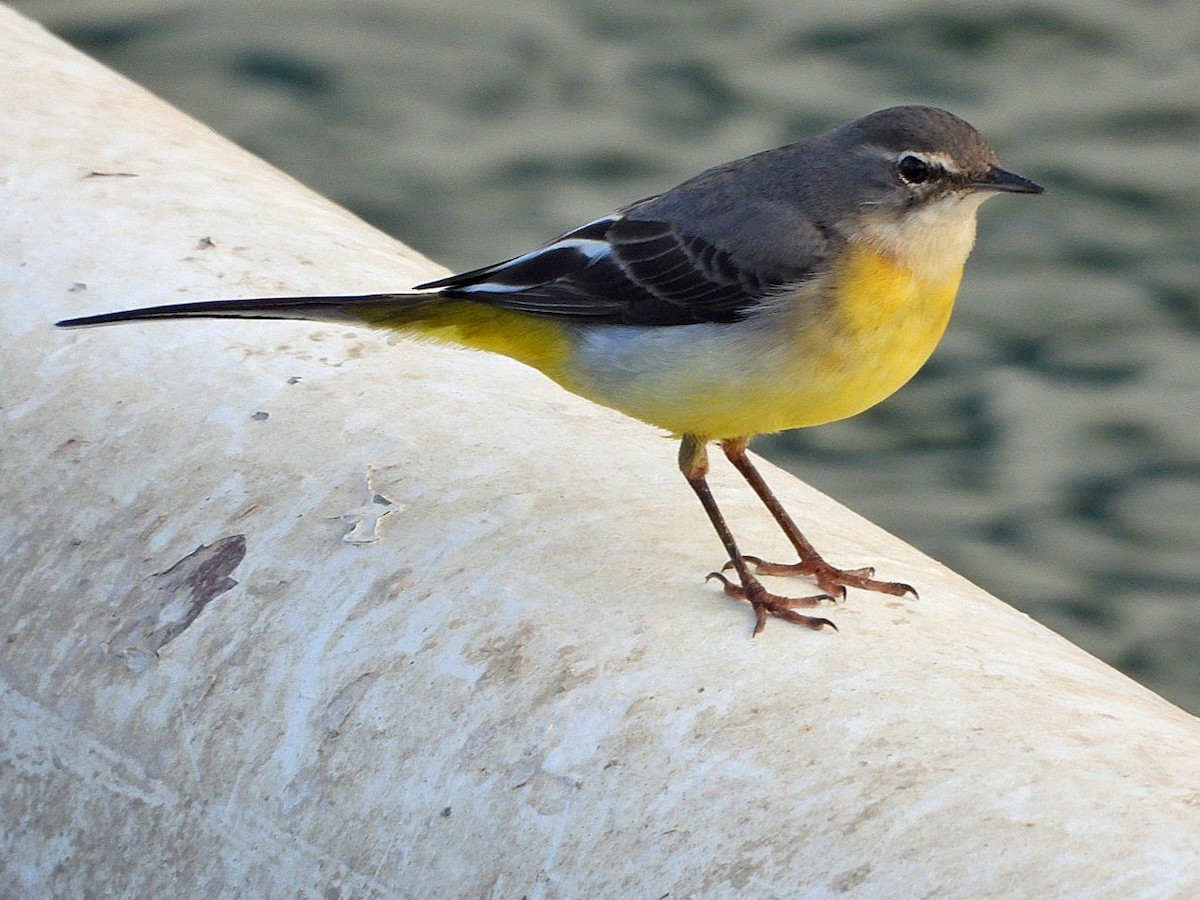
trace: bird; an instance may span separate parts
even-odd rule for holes
[[[729,558],[720,571],[709,573],[729,596],[751,605],[756,636],[771,617],[815,630],[837,627],[830,619],[797,611],[845,599],[848,588],[916,598],[918,592],[906,582],[876,580],[874,567],[841,569],[826,561],[791,518],[747,454],[751,437],[846,419],[880,402],[908,382],[933,352],[946,329],[976,232],[977,210],[983,201],[999,193],[1041,194],[1042,186],[1000,167],[996,153],[972,125],[944,109],[909,104],[880,110],[822,133],[708,169],[664,192],[633,202],[514,258],[391,293],[210,300],[89,315],[55,323],[66,328],[155,319],[254,318],[347,322],[502,354],[535,368],[568,391],[657,427],[679,440],[678,466],[704,509]],[[708,485],[709,446],[716,445],[766,507],[798,555],[796,563],[772,563],[742,552]],[[820,593],[792,598],[767,591],[758,576],[807,576]]]

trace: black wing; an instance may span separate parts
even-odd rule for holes
[[[795,267],[782,267],[769,272],[743,264],[708,240],[685,233],[670,222],[629,217],[639,203],[563,235],[535,251],[498,264],[420,285],[418,289],[437,289],[441,296],[467,299],[530,314],[603,323],[646,325],[676,325],[738,321],[769,292],[804,279],[812,269],[811,257]]]

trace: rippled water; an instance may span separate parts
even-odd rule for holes
[[[944,105],[976,124],[995,143],[1006,166],[1049,186],[1047,197],[994,199],[983,210],[979,240],[947,339],[921,376],[887,403],[852,421],[759,441],[758,450],[1189,709],[1200,712],[1200,15],[1196,0],[995,3],[761,0],[479,3],[475,0],[340,2],[183,0],[17,0],[12,5],[411,245],[456,269],[507,257],[629,200],[667,188],[697,170],[898,102]]]

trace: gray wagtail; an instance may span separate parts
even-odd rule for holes
[[[152,307],[63,320],[64,328],[153,318],[234,317],[347,321],[501,353],[533,367],[569,391],[670,432],[681,440],[679,464],[721,539],[738,582],[714,572],[728,595],[751,603],[759,633],[770,615],[816,630],[833,622],[794,611],[845,595],[847,586],[895,595],[917,594],[908,584],[875,580],[873,568],[838,569],[816,553],[746,455],[751,436],[843,419],[879,403],[907,382],[932,353],[945,330],[975,233],[978,205],[997,192],[1038,194],[1042,187],[999,167],[994,151],[971,125],[943,109],[904,105],[876,112],[822,134],[709,169],[664,193],[630,204],[508,261],[389,294],[225,300]],[[716,442],[766,506],[800,556],[796,565],[773,564],[742,554],[706,482],[709,442]],[[754,574],[813,576],[822,594],[793,599],[768,593]]]

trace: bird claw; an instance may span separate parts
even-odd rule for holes
[[[768,616],[778,618],[814,630],[819,630],[826,626],[838,630],[835,623],[825,618],[805,615],[794,611],[794,607],[812,607],[826,601],[832,602],[835,598],[826,594],[797,598],[782,597],[768,592],[753,577],[744,585],[736,584],[717,571],[706,576],[706,581],[716,579],[721,583],[726,594],[733,598],[749,602],[754,610],[756,617],[756,623],[753,634],[757,636],[765,627]]]
[[[875,572],[874,567],[868,566],[851,569],[838,569],[818,556],[792,564],[771,563],[754,556],[744,555],[743,559],[754,566],[755,574],[774,576],[812,576],[822,591],[844,600],[849,587],[897,596],[911,595],[912,599],[919,599],[917,591],[906,583],[875,580],[873,576]],[[730,562],[723,567],[722,572],[734,568],[734,564]]]

